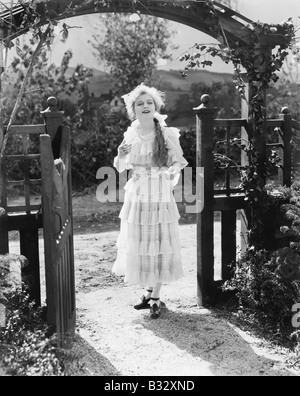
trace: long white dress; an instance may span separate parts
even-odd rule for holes
[[[133,284],[154,285],[158,282],[167,283],[178,279],[183,276],[180,251],[181,247],[178,229],[178,221],[180,217],[173,193],[174,186],[178,182],[179,174],[176,180],[170,181],[163,173],[175,162],[180,164],[181,169],[188,164],[183,155],[179,140],[180,135],[178,128],[168,127],[162,122],[161,126],[168,151],[168,157],[166,166],[160,168],[156,167],[152,160],[154,132],[144,138],[138,133],[139,121],[135,120],[124,134],[125,143],[132,144],[131,152],[124,158],[115,157],[114,164],[119,173],[132,168],[132,176],[125,185],[125,191],[124,202],[119,215],[121,220],[120,231],[117,241],[117,257],[112,269],[116,275],[125,275],[124,281]]]

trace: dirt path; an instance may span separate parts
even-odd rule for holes
[[[262,341],[251,336],[228,322],[212,310],[200,309],[196,303],[196,225],[181,225],[180,230],[185,278],[162,288],[162,300],[168,305],[158,320],[151,320],[148,315],[148,311],[136,311],[132,307],[142,293],[142,287],[124,285],[122,278],[112,275],[110,271],[116,252],[115,243],[118,231],[90,234],[75,235],[75,253],[77,288],[77,303],[78,333],[73,351],[83,365],[80,369],[85,375],[166,376],[288,376],[297,374],[285,369],[283,357],[265,348]]]
[[[284,356],[265,347],[266,343],[250,335],[226,320],[214,310],[200,309],[197,305],[196,294],[196,224],[185,224],[180,226],[183,263],[185,276],[180,280],[162,288],[162,300],[167,304],[159,320],[151,320],[147,311],[136,311],[132,307],[142,293],[142,287],[125,285],[122,278],[114,276],[110,271],[116,255],[116,242],[118,231],[103,231],[96,225],[89,229],[77,226],[74,237],[77,307],[77,332],[74,346],[68,354],[68,370],[71,375],[100,376],[115,375],[132,376],[285,376],[300,375],[287,370],[284,364]],[[10,241],[10,253],[18,253],[18,241]],[[40,247],[41,273],[43,270],[43,240],[40,239]],[[220,233],[220,224],[215,222],[216,247]],[[218,264],[218,252],[215,252]]]

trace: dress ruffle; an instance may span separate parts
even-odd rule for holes
[[[176,204],[164,202],[151,202],[135,201],[125,200],[124,204],[119,215],[120,219],[128,223],[138,225],[146,224],[149,225],[154,225],[162,223],[172,223],[174,220],[179,221],[180,215]]]
[[[180,164],[181,168],[183,168],[189,164],[183,156],[183,151],[179,143],[180,133],[179,129],[171,127],[164,127],[166,128],[162,128],[164,136],[168,150],[168,156],[167,165],[168,167],[174,164],[175,162]]]
[[[167,283],[178,279],[183,276],[180,252],[180,242],[178,224],[180,216],[173,193],[174,183],[166,177],[165,172],[174,162],[180,163],[181,169],[188,164],[184,158],[179,142],[179,131],[175,128],[169,128],[161,124],[168,150],[168,162],[165,167],[159,168],[154,167],[152,163],[153,145],[153,139],[141,140],[136,131],[136,121],[124,134],[125,142],[133,145],[131,151],[121,162],[116,156],[114,164],[120,172],[126,169],[133,169],[132,178],[124,185],[125,192],[124,203],[119,215],[121,222],[120,233],[117,240],[117,256],[112,271],[118,275],[125,275],[125,282],[136,284],[154,285],[158,282]]]
[[[125,275],[125,282],[147,285],[154,285],[158,282],[167,283],[178,279],[183,276],[180,253],[180,240],[176,221],[167,225],[161,223],[154,226],[129,223],[123,221],[117,243],[118,252],[116,260],[113,267],[113,272],[120,276]]]
[[[130,126],[124,134],[124,138],[123,142],[133,145],[132,146],[131,152],[122,159],[123,164],[120,168],[118,155],[114,158],[114,166],[120,171],[132,169],[134,165],[147,165],[153,166],[152,162],[153,146],[153,139],[149,140],[142,140],[138,134],[137,129],[137,123],[133,122],[134,126]],[[168,151],[168,157],[166,166],[169,167],[176,162],[180,164],[181,169],[188,165],[188,163],[184,157],[182,149],[179,142],[180,132],[177,128],[161,125],[166,144]]]

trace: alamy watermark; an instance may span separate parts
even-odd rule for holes
[[[4,305],[0,303],[0,328],[4,328],[6,324],[6,309]]]
[[[137,195],[143,181],[143,195],[146,200],[152,190],[152,194],[159,191],[164,190],[163,198],[165,202],[169,202],[170,194],[174,194],[174,198],[177,203],[185,202],[185,212],[191,214],[199,213],[203,210],[204,204],[204,167],[198,167],[194,168],[190,167],[185,167],[182,172],[182,178],[179,174],[174,177],[166,172],[154,167],[147,170],[141,167],[132,171],[118,173],[114,167],[102,167],[97,171],[96,178],[103,181],[98,185],[96,193],[97,200],[102,203],[109,202],[124,202],[125,192],[124,187],[129,180],[132,180],[131,188],[136,189]],[[149,194],[145,193],[148,187]],[[194,178],[195,182],[192,181]]]
[[[295,328],[299,328],[300,326],[300,303],[297,303],[292,306],[292,312],[297,312],[293,315],[292,320],[292,326]]]

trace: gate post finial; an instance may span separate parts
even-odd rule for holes
[[[46,126],[47,133],[49,134],[52,140],[53,140],[55,136],[60,128],[62,124],[62,118],[64,113],[63,111],[59,111],[58,106],[58,101],[56,97],[51,96],[47,100],[48,108],[40,113],[44,116],[44,118]]]
[[[193,108],[193,110],[197,110],[205,108],[209,108],[210,96],[207,94],[203,94],[201,97],[201,104],[197,107]]]
[[[41,113],[50,112],[57,112],[58,110],[57,105],[58,107],[58,101],[56,97],[52,96],[47,99],[47,103],[49,107],[44,111]]]
[[[289,107],[286,106],[281,109],[281,114],[288,115],[290,112]]]

